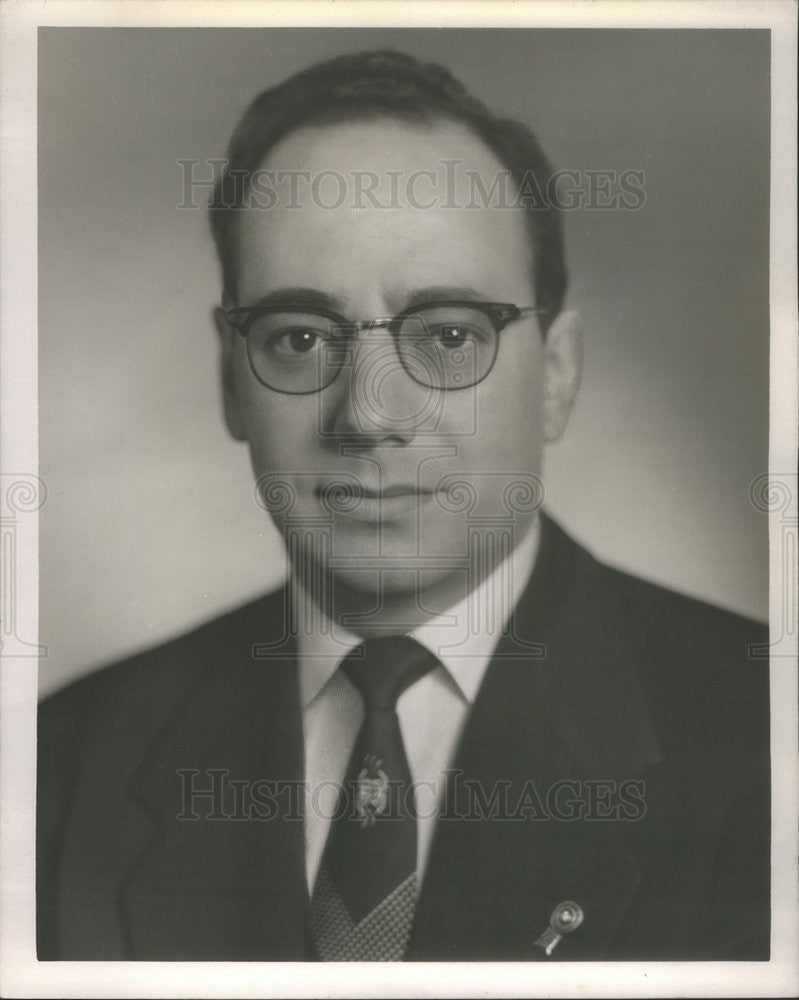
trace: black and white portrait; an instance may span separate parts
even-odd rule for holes
[[[756,963],[768,970],[781,911],[772,901],[772,773],[770,659],[789,654],[796,621],[774,592],[775,531],[790,532],[791,468],[776,469],[774,369],[772,34],[768,27],[497,27],[41,25],[37,53],[38,466],[27,480],[38,514],[38,636],[5,626],[4,645],[38,661],[35,950],[39,962],[308,963],[527,963],[533,975],[576,963]]]

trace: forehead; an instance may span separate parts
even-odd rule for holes
[[[437,285],[472,287],[481,294],[503,299],[530,298],[531,253],[524,209],[512,204],[516,188],[499,158],[470,130],[457,122],[412,123],[379,119],[302,128],[290,134],[268,154],[253,182],[250,200],[239,220],[239,286],[242,305],[276,287],[298,284],[319,288],[349,302],[381,297],[386,304],[406,289]]]

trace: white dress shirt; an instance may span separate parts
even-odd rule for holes
[[[513,552],[479,587],[445,614],[432,619],[408,634],[435,654],[442,663],[411,686],[397,699],[397,714],[414,787],[417,816],[417,879],[422,883],[447,770],[451,767],[463,726],[503,630],[530,577],[538,548],[539,528],[537,520]],[[348,652],[363,640],[324,618],[324,627],[298,634],[299,686],[303,712],[306,794],[305,824],[307,881],[312,890],[338,795],[364,715],[362,695],[338,667]],[[305,591],[292,580],[293,599],[301,605],[311,600]],[[297,617],[299,621],[320,620],[318,611],[308,616],[307,609]]]

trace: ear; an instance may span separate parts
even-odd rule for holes
[[[240,335],[229,322],[222,307],[216,307],[213,312],[213,318],[220,340],[220,369],[223,395],[224,415],[227,428],[232,437],[237,440],[246,440],[245,426],[241,411],[238,395],[236,373],[236,357]]]
[[[544,369],[545,389],[544,412],[544,438],[547,443],[557,442],[564,433],[575,401],[581,380],[583,355],[582,320],[576,311],[567,311],[559,314],[548,331],[544,347]]]

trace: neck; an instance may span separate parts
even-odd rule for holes
[[[537,539],[538,523],[536,519],[514,549],[507,539],[500,539],[490,530],[474,537],[478,540],[462,564],[442,570],[410,567],[399,562],[376,569],[346,572],[330,571],[312,558],[301,558],[294,561],[292,575],[307,597],[331,622],[364,639],[380,635],[407,633],[453,608],[479,587],[507,559],[512,573],[511,555],[530,549],[530,560],[521,559],[521,566],[531,562]]]

